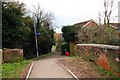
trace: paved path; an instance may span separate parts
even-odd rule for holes
[[[63,58],[65,57],[63,57],[57,52],[55,52],[55,54],[47,58],[42,59],[35,61],[35,63],[32,71],[29,77],[30,78],[73,78],[73,76],[65,69],[58,64],[56,62],[57,59]]]

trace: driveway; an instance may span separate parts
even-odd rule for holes
[[[56,62],[58,59],[65,58],[65,56],[61,56],[60,53],[60,52],[55,51],[53,55],[49,57],[35,61],[35,63],[33,67],[32,71],[29,77],[30,78],[73,78],[73,77],[66,69],[61,66]]]

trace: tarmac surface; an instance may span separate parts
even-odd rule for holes
[[[29,77],[30,78],[73,78],[73,76],[63,67],[59,65],[56,61],[59,59],[65,58],[65,56],[61,56],[61,53],[56,51],[53,53],[56,53],[52,55],[52,56],[37,60],[38,61],[35,61],[33,68]]]

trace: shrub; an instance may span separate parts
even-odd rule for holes
[[[67,52],[68,50],[69,52],[69,44],[65,42],[61,44],[61,50],[62,54],[65,54],[65,48]]]
[[[113,45],[120,46],[120,39],[116,40],[117,39],[112,39],[110,40],[109,40],[107,44],[109,45]]]

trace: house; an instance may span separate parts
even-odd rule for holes
[[[120,23],[110,23],[110,26],[117,30],[117,34],[120,39]]]
[[[93,20],[89,20],[87,21],[86,21],[74,24],[75,28],[76,27],[78,35],[78,39],[79,39],[78,43],[91,43],[95,42],[96,39],[97,41],[97,37],[99,30],[100,32],[99,27],[99,25]],[[93,39],[93,37],[94,37],[94,38]]]
[[[81,28],[88,27],[90,28],[92,26],[97,26],[98,27],[99,26],[95,21],[91,19],[92,20],[89,20],[82,22],[74,24],[74,26],[81,27]]]
[[[75,28],[76,27],[78,34],[78,39],[79,39],[78,43],[106,43],[107,40],[108,42],[109,38],[108,33],[105,32],[105,27],[101,26],[100,26],[93,20],[89,20],[87,21],[86,21],[74,24]],[[110,28],[109,33],[110,31],[109,35],[112,37],[110,38],[120,38],[120,23],[110,23],[110,26],[113,28]]]
[[[97,34],[99,31],[99,25],[93,20],[88,20],[86,21],[74,24],[73,26],[76,28],[77,36],[78,40],[73,43],[74,42],[70,42],[70,52],[71,54],[75,54],[76,53],[74,47],[75,49],[75,45],[79,43],[81,44],[82,43],[92,43],[97,41],[95,40],[98,40]]]
[[[75,53],[73,49],[76,43],[77,45],[79,42],[79,44],[83,43],[81,44],[86,43],[95,43],[99,44],[103,43],[101,44],[107,43],[110,39],[111,38],[117,38],[116,33],[117,32],[119,33],[117,33],[120,38],[120,28],[119,24],[114,23],[110,23],[110,25],[114,28],[112,29],[111,27],[109,32],[111,33],[107,33],[105,30],[105,27],[103,26],[99,26],[95,21],[91,19],[92,20],[88,20],[83,22],[77,23],[73,25],[76,29],[78,41],[77,41],[74,43],[70,43],[70,53]]]
[[[63,33],[58,33],[58,34],[61,40],[62,38],[63,40],[62,34]]]

